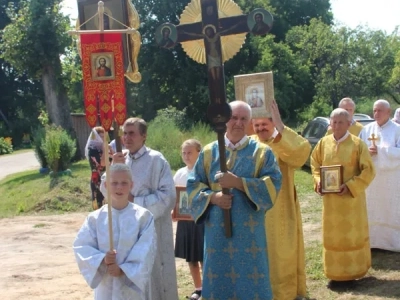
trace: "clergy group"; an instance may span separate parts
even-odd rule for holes
[[[344,97],[330,115],[330,125],[327,133],[313,149],[308,141],[283,123],[276,100],[269,104],[270,118],[252,118],[252,108],[244,101],[229,102],[232,112],[223,141],[218,140],[203,147],[186,182],[191,214],[195,223],[204,225],[204,252],[201,293],[193,294],[189,299],[218,300],[234,299],[247,300],[284,300],[307,299],[305,256],[300,200],[296,192],[294,173],[311,156],[311,170],[315,192],[320,195],[323,208],[322,230],[324,274],[328,279],[328,287],[356,285],[358,279],[366,275],[371,265],[371,249],[375,248],[400,252],[400,206],[398,200],[400,186],[397,182],[400,177],[400,125],[391,119],[390,102],[378,99],[373,106],[374,121],[364,127],[352,118],[356,108],[353,99]],[[113,288],[110,282],[108,288],[112,290],[112,299],[126,299],[119,293],[121,284],[133,289],[141,300],[178,300],[171,212],[176,204],[176,189],[169,164],[161,153],[146,146],[147,123],[139,118],[129,118],[124,122],[122,139],[126,151],[112,154],[113,164],[124,164],[129,167],[132,184],[127,198],[134,204],[148,210],[154,218],[154,232],[154,242],[144,243],[138,234],[134,238],[144,253],[152,253],[148,259],[144,257],[122,270],[131,275],[120,274]],[[104,275],[99,257],[92,262],[90,257],[83,260],[78,251],[76,253],[81,272],[92,288],[98,289]],[[125,263],[117,256],[130,250],[129,236],[120,236],[115,247],[116,259],[110,254],[105,255],[107,261]],[[132,222],[118,223],[113,222],[117,232],[124,226],[136,226]],[[100,222],[104,228],[108,226],[103,214],[103,219],[90,218],[92,222]],[[103,174],[101,190],[106,196],[105,178]],[[226,171],[221,172],[221,163],[226,165]],[[231,227],[231,236],[227,235],[227,226]],[[104,299],[97,293],[96,299]],[[140,277],[134,272],[142,272]]]

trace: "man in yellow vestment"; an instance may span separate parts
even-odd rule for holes
[[[298,296],[305,297],[306,293],[305,261],[302,222],[299,203],[297,200],[294,182],[294,170],[302,166],[307,159],[311,151],[311,147],[308,141],[286,126],[282,122],[277,104],[274,100],[270,107],[272,118],[252,119],[253,129],[256,134],[252,137],[259,141],[266,143],[270,146],[279,164],[282,175],[282,187],[274,207],[265,214],[265,222],[268,245],[268,253],[270,265],[270,277],[274,300],[293,300]]]
[[[342,108],[346,110],[350,115],[351,119],[351,124],[348,130],[352,135],[358,136],[361,131],[363,127],[364,126],[360,123],[354,120],[353,117],[355,110],[356,107],[354,101],[350,98],[344,98],[338,103],[338,108]],[[326,135],[332,134],[333,132],[331,126],[329,126]]]
[[[337,287],[343,285],[339,282],[346,282],[363,277],[371,266],[371,260],[365,190],[375,176],[375,169],[366,144],[359,138],[348,132],[352,120],[350,115],[345,109],[337,108],[331,113],[330,124],[334,134],[323,137],[318,143],[311,154],[311,167],[314,180],[314,190],[321,195],[321,177],[320,166],[343,165],[342,181],[339,193],[323,194],[323,248],[324,274],[331,280],[327,287]]]

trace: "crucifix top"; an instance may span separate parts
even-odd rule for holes
[[[250,32],[255,35],[264,35],[268,33],[272,27],[273,21],[272,15],[264,9],[260,8],[254,10],[247,15],[243,14],[239,6],[231,0],[193,0],[185,9],[180,17],[180,25],[176,26],[170,23],[164,23],[157,28],[155,37],[158,44],[164,48],[173,48],[177,43],[181,43],[184,50],[191,58],[200,63],[206,63],[206,40],[217,39],[222,43],[221,47],[222,63],[233,57],[240,49],[245,40],[246,34]]]
[[[271,14],[264,9],[260,8],[254,10],[247,15],[243,14],[239,6],[231,0],[193,0],[185,9],[180,17],[181,24],[177,26],[170,23],[166,23],[159,26],[156,30],[155,38],[157,43],[164,48],[172,48],[178,43],[182,43],[182,47],[191,58],[200,63],[206,63],[208,71],[208,83],[209,87],[211,104],[208,111],[208,115],[211,121],[215,125],[222,125],[225,129],[225,123],[230,119],[230,110],[226,105],[225,84],[224,79],[223,62],[234,56],[240,49],[245,39],[246,34],[250,32],[256,35],[264,35],[272,28],[273,18]]]

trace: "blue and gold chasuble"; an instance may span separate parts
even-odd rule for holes
[[[192,202],[192,214],[196,223],[205,223],[205,239],[202,300],[250,300],[258,299],[267,300],[272,299],[272,294],[269,277],[269,267],[267,253],[267,244],[264,223],[265,212],[272,207],[281,186],[281,173],[271,150],[267,145],[259,143],[249,138],[243,145],[234,150],[226,148],[227,165],[228,171],[242,178],[245,192],[235,189],[230,191],[233,196],[231,212],[232,226],[232,238],[226,238],[224,234],[224,227],[223,210],[219,207],[210,203],[211,193],[222,190],[215,179],[215,175],[220,169],[219,160],[218,141],[207,145],[200,154],[195,166],[187,181],[187,191]]]

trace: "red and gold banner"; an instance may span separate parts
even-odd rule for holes
[[[100,114],[100,122],[102,126],[106,131],[110,130],[114,117],[119,125],[122,125],[126,118],[126,104],[122,40],[121,34],[82,34],[81,39],[82,63],[84,97],[85,111],[87,122],[91,127],[95,127],[97,123],[98,110]]]

